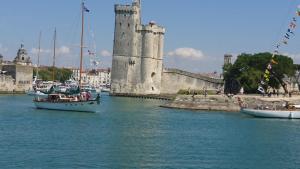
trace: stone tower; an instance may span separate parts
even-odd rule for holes
[[[234,57],[230,54],[225,54],[224,57],[224,65],[231,64],[232,62],[232,57]]]
[[[162,71],[163,70],[162,65],[164,42],[164,37],[165,29],[157,25],[152,21],[146,25],[142,25],[141,20],[141,0],[136,0],[130,5],[115,5],[115,25],[114,40],[113,55],[111,81],[111,94],[160,94]]]

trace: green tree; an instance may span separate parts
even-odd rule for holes
[[[56,68],[55,66],[54,70],[55,74],[55,80],[62,82],[66,81],[67,80],[71,77],[72,73],[73,72],[69,69],[63,68]],[[53,79],[53,68],[51,67],[41,67],[43,68],[39,68],[39,79],[45,80],[48,81],[52,81]],[[36,68],[34,68],[34,70],[33,75],[36,76]]]
[[[254,55],[250,54],[242,54],[237,57],[237,59],[233,65],[228,65],[223,67],[224,71],[225,91],[228,86],[226,82],[230,81],[234,79],[239,82],[240,86],[239,87],[243,86],[245,93],[257,93],[257,89],[260,82],[269,63],[272,58],[272,53],[259,53]],[[277,55],[273,58],[279,64],[273,64],[272,70],[273,73],[270,78],[269,86],[275,89],[277,89],[280,87],[282,80],[285,76],[285,75],[290,77],[295,75],[295,67],[292,59],[286,56],[281,55]]]

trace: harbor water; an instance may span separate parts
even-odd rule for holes
[[[283,169],[295,169],[300,167],[300,120],[263,119],[250,117],[239,113],[211,112],[205,112],[167,109],[159,107],[165,101],[133,98],[110,97],[103,94],[98,113],[88,113],[42,110],[35,109],[31,97],[23,95],[1,95],[0,100],[0,168],[54,168],[58,169],[73,168],[183,168],[224,169]]]

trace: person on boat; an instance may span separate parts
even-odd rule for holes
[[[72,101],[76,101],[74,102],[78,101],[78,96],[73,96]]]
[[[98,93],[96,98],[97,104],[100,104],[100,94]]]
[[[86,99],[87,101],[91,99],[91,93],[90,92],[86,92]]]
[[[86,101],[86,92],[82,92],[80,95],[80,101]]]

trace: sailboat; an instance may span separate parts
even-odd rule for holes
[[[100,94],[98,94],[96,98],[92,98],[91,94],[88,92],[82,92],[78,89],[78,93],[71,94],[69,95],[61,93],[57,93],[49,94],[47,98],[41,99],[38,97],[34,99],[34,103],[37,108],[40,109],[58,110],[65,111],[69,111],[90,112],[96,112],[100,103]],[[83,49],[83,43],[84,21],[84,13],[89,11],[88,10],[85,6],[83,1],[81,4],[82,26],[81,29],[81,35],[80,56],[80,68],[79,87],[83,86],[82,85],[81,80],[82,75]],[[55,43],[54,44],[54,59],[55,57]],[[54,60],[52,64],[55,64]],[[55,42],[55,38],[54,37],[54,42]],[[54,77],[54,72],[53,75]]]
[[[39,73],[40,59],[40,52],[41,46],[40,48],[41,40],[41,31],[39,34],[39,39],[38,54],[37,63],[36,76],[34,77],[33,84],[33,88],[27,91],[26,92],[27,95],[32,96],[46,96],[48,95],[43,92],[40,91],[43,90],[49,90],[46,88],[41,88],[43,89],[39,88],[42,86],[42,87],[46,86],[44,85],[39,86],[38,81],[39,77]]]

